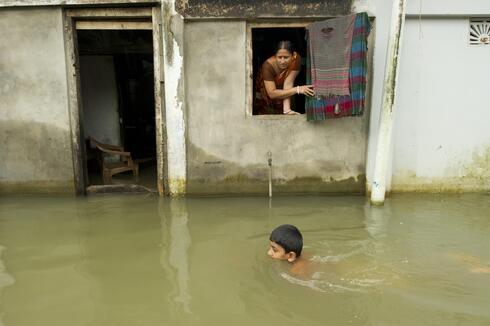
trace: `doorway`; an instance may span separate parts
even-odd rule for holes
[[[68,53],[73,64],[73,78],[69,74],[70,110],[71,115],[75,180],[78,193],[135,190],[163,193],[163,159],[161,134],[163,129],[161,113],[160,58],[161,48],[159,41],[159,8],[68,10],[65,17]]]
[[[83,109],[83,128],[87,157],[88,186],[108,184],[102,177],[102,167],[116,167],[127,163],[118,164],[119,157],[101,151],[92,139],[100,143],[122,148],[124,152],[129,152],[131,158],[138,167],[137,177],[132,169],[110,176],[110,184],[138,184],[156,191],[156,150],[154,97],[152,32],[148,30],[79,30],[77,35],[80,66],[81,94]],[[104,162],[100,162],[102,153]]]

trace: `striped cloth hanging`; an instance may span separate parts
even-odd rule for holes
[[[309,59],[311,64],[310,69],[313,84],[316,94],[323,97],[332,96],[350,95],[349,86],[349,75],[350,57],[354,25],[356,14],[313,23],[307,26]]]
[[[365,99],[367,80],[367,39],[371,29],[371,25],[366,12],[356,14],[353,33],[350,58],[349,77],[349,81],[350,95],[338,96],[331,96],[323,98],[319,97],[307,97],[305,101],[305,108],[308,121],[318,121],[335,118],[350,116],[358,116],[363,114],[365,107]],[[306,74],[307,84],[312,84],[311,67],[311,62],[307,59],[307,65]],[[307,35],[307,42],[309,42],[309,35]],[[312,56],[308,51],[308,58]],[[309,45],[307,50],[311,51]]]

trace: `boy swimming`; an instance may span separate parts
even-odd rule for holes
[[[288,261],[292,265],[291,269],[291,273],[304,276],[308,274],[308,267],[307,260],[301,255],[303,246],[303,238],[301,233],[295,226],[288,224],[283,224],[274,229],[271,233],[270,238],[270,244],[268,254],[273,259]]]

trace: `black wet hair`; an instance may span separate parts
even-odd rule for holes
[[[298,228],[293,225],[287,224],[283,224],[274,229],[271,233],[270,237],[270,241],[272,241],[283,247],[286,253],[294,252],[298,258],[301,254],[303,243],[303,237]]]
[[[291,41],[287,40],[283,40],[278,42],[275,49],[275,53],[277,53],[279,50],[284,49],[293,54],[294,50],[294,47]]]

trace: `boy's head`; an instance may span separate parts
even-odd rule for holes
[[[287,260],[290,262],[294,262],[301,254],[302,249],[303,245],[303,240],[302,236],[300,232],[295,226],[287,224],[282,225],[273,230],[270,236],[270,247],[268,251],[269,256],[274,259]]]

